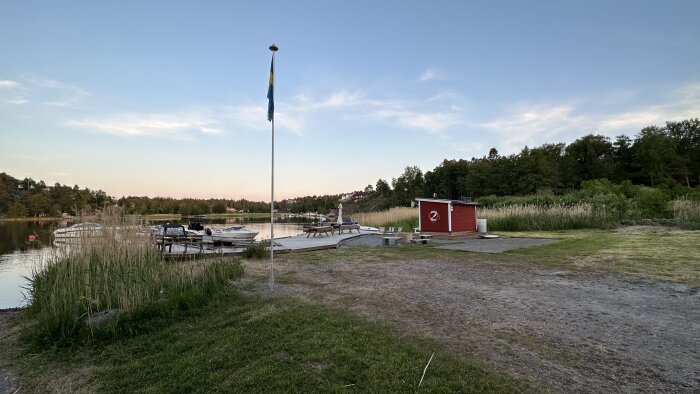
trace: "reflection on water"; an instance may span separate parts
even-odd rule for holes
[[[0,309],[26,306],[26,301],[25,294],[28,292],[24,289],[29,285],[28,278],[32,276],[32,269],[39,266],[50,256],[52,252],[51,248],[45,247],[46,248],[31,249],[23,251],[16,251],[9,254],[0,255]]]
[[[23,221],[0,221],[0,309],[24,306],[26,302],[24,295],[24,289],[28,284],[26,277],[30,277],[32,273],[32,268],[44,263],[53,254],[54,249],[51,245],[52,232],[59,227],[65,227],[74,223],[58,221],[29,222]],[[202,223],[206,226],[223,226],[235,224],[244,225],[251,230],[259,233],[255,240],[264,240],[270,238],[270,226],[269,219],[261,218],[252,219],[232,218],[225,219],[190,219]],[[275,238],[294,236],[302,233],[303,218],[296,218],[287,221],[275,219]],[[36,234],[36,241],[28,242],[29,234]],[[189,219],[176,221],[187,226]],[[154,221],[150,224],[160,224],[168,221]]]

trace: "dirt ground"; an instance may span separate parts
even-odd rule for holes
[[[435,339],[466,360],[479,360],[542,389],[563,392],[700,392],[700,293],[685,286],[620,274],[560,271],[523,263],[498,262],[486,255],[469,253],[458,259],[443,257],[438,252],[431,260],[397,261],[388,258],[381,261],[354,261],[349,253],[325,252],[323,261],[305,262],[302,256],[279,257],[276,267],[277,284],[273,293],[268,290],[268,260],[246,262],[246,274],[240,285],[242,290],[265,297],[289,297],[339,308],[372,320],[379,321],[406,335],[422,335]]]
[[[3,359],[0,354],[0,394],[11,393],[17,392],[18,388],[15,388],[16,384],[16,380],[13,374],[6,364],[8,360]],[[20,317],[20,310],[14,309],[2,309],[0,312],[0,339],[14,334],[14,329],[10,328],[12,323]]]

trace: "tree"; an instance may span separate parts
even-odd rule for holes
[[[614,165],[613,152],[613,146],[609,139],[602,135],[596,135],[590,134],[576,140],[565,148],[565,156],[567,164],[567,172],[569,176],[569,186],[578,187],[582,181],[603,178],[608,178],[612,174]]]
[[[391,189],[389,185],[385,180],[381,179],[379,179],[376,184],[376,188],[375,189],[378,194],[382,196],[386,196],[390,195],[391,191]]]
[[[650,126],[641,130],[637,137],[633,147],[637,153],[643,174],[649,177],[651,186],[653,187],[660,184],[672,182],[672,168],[679,158],[676,153],[676,141],[669,137],[665,129],[655,126]]]
[[[700,120],[697,118],[678,122],[666,122],[666,128],[669,136],[675,141],[677,158],[676,165],[676,175],[689,189],[693,184],[700,185]]]

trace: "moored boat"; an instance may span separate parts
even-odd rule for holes
[[[87,223],[80,223],[64,228],[60,228],[54,231],[53,234],[55,240],[59,240],[76,239],[88,237],[93,237],[102,235],[103,231],[103,227],[99,224],[86,222]]]
[[[233,243],[252,242],[259,232],[252,231],[244,226],[232,226],[228,227],[211,229],[212,242]]]

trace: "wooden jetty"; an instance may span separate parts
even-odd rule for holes
[[[175,240],[169,240],[165,237],[158,237],[156,244],[163,255],[167,259],[192,259],[204,257],[237,255],[242,253],[248,245],[215,245],[211,242],[207,242],[206,237],[194,238],[190,239],[186,237]],[[376,232],[363,231],[358,229],[357,232],[342,233],[337,231],[322,237],[307,237],[306,233],[295,236],[275,239],[274,253],[285,253],[302,252],[337,248],[343,241],[369,234],[376,234]]]

